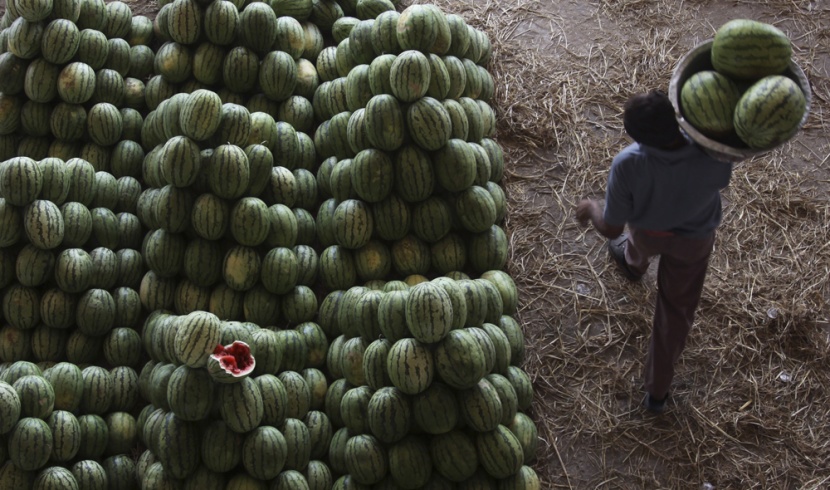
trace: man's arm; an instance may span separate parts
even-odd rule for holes
[[[603,217],[603,210],[597,201],[589,199],[584,199],[577,204],[576,213],[576,217],[582,226],[587,226],[589,220],[595,229],[601,234],[607,238],[612,239],[617,237],[624,231],[624,226],[613,225],[606,222]]]

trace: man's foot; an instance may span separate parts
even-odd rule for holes
[[[668,397],[668,393],[661,401],[653,397],[647,392],[643,401],[643,405],[646,410],[655,414],[660,414],[664,412],[666,408],[666,404]]]
[[[630,281],[637,281],[641,279],[643,275],[630,267],[625,258],[625,248],[629,240],[627,234],[623,234],[616,238],[608,241],[608,248],[610,256],[617,264],[622,274]]]

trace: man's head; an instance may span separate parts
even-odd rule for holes
[[[678,142],[682,136],[675,115],[674,109],[668,97],[661,91],[654,90],[648,93],[634,95],[625,103],[623,119],[625,129],[631,138],[639,143],[660,148],[668,147]]]

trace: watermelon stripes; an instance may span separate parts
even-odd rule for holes
[[[769,75],[779,74],[785,70],[789,64],[792,54],[792,48],[789,38],[779,29],[769,24],[746,19],[735,19],[724,24],[718,29],[713,40],[711,55],[712,64],[716,70],[724,74],[737,79],[756,79]]]
[[[422,97],[407,108],[407,124],[410,135],[415,143],[425,150],[430,151],[438,150],[445,145],[452,135],[452,121],[449,113],[441,102],[431,97]]]
[[[771,148],[789,139],[797,132],[806,108],[806,100],[804,94],[798,84],[788,77],[780,76],[770,76],[762,79],[747,90],[738,102],[734,116],[734,124],[738,136],[752,148],[757,149]]]

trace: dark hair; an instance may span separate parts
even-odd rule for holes
[[[646,145],[656,147],[668,147],[682,137],[672,104],[666,94],[658,90],[653,90],[648,93],[634,95],[625,103],[623,119],[625,129],[629,136],[637,142]]]

